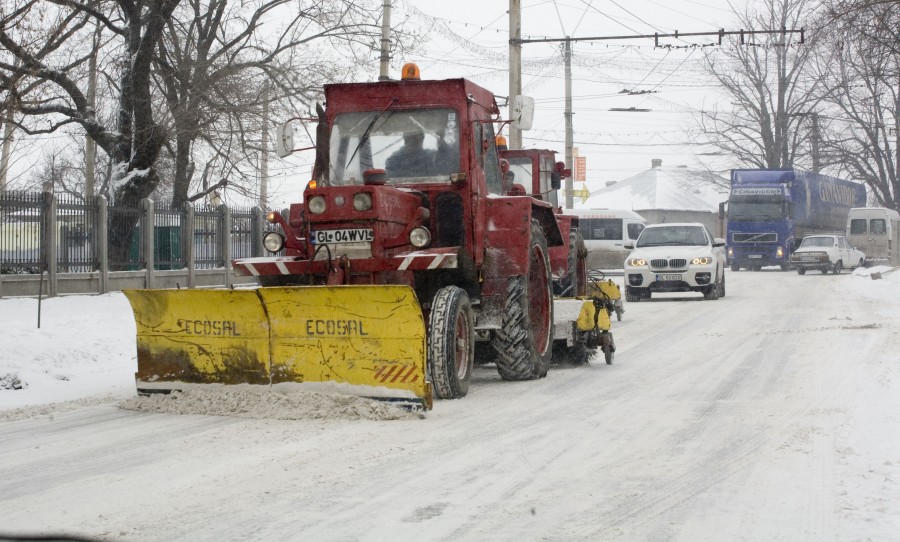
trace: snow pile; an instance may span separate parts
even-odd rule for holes
[[[11,373],[0,377],[0,389],[7,390],[16,390],[26,388],[28,387],[27,383],[22,382],[19,378],[17,374]]]
[[[239,386],[230,389],[192,390],[147,396],[139,396],[120,403],[119,408],[146,412],[226,416],[261,419],[304,420],[316,419],[383,420],[413,419],[419,416],[392,404],[355,396],[303,391],[284,393],[263,388],[255,388],[247,386]]]

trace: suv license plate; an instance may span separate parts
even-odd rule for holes
[[[655,276],[657,281],[682,281],[682,275],[678,274],[659,274]]]
[[[372,242],[374,238],[373,229],[342,229],[340,230],[321,230],[313,232],[312,240],[313,244],[340,243],[340,244],[359,243]]]
[[[749,254],[748,258],[753,259],[761,259],[762,257],[762,255],[754,254],[750,255]]]

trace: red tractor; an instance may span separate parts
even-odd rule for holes
[[[339,382],[364,387],[363,395],[384,396],[382,387],[413,395],[429,408],[432,391],[438,398],[458,398],[467,395],[478,342],[480,358],[493,362],[503,380],[528,380],[546,376],[559,332],[570,336],[564,346],[580,342],[612,352],[611,337],[586,300],[578,329],[573,316],[554,329],[554,274],[560,294],[584,292],[584,255],[570,216],[560,215],[553,200],[560,175],[551,151],[502,151],[510,168],[504,167],[495,140],[498,127],[511,122],[526,130],[531,116],[528,105],[510,108],[517,118],[502,121],[493,93],[465,79],[419,80],[417,67],[406,65],[403,80],[325,85],[325,108],[318,107],[313,180],[287,215],[268,214],[281,231],[267,233],[263,243],[273,256],[235,260],[235,272],[256,277],[262,287],[240,299],[209,292],[210,314],[226,302],[236,315],[245,304],[253,305],[252,316],[233,315],[230,327],[241,330],[263,328],[255,344],[191,345],[197,340],[176,328],[186,316],[154,310],[171,302],[155,295],[132,301],[139,326],[139,385],[160,387],[160,373],[166,373],[164,388],[173,389],[181,382],[251,381],[278,383]],[[523,191],[504,178],[504,171],[523,171],[520,155],[532,160],[533,182]],[[286,123],[277,139],[280,155],[293,151],[292,129]],[[166,321],[175,329],[170,335],[161,334]]]

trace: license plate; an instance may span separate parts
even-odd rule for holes
[[[312,241],[315,244],[329,244],[338,243],[343,244],[372,242],[374,238],[373,229],[342,229],[340,230],[321,230],[313,232]]]
[[[809,256],[800,256],[799,259],[801,261],[817,261],[818,259],[817,257]]]
[[[682,275],[678,274],[659,274],[655,276],[657,281],[682,281]]]
[[[749,255],[748,258],[753,259],[761,259],[762,257],[762,255],[759,255],[755,254],[753,255]]]

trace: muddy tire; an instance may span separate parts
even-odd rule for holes
[[[798,268],[797,271],[798,275],[805,275],[806,271],[806,269],[802,268]]]
[[[435,394],[439,399],[453,399],[463,397],[467,394],[474,363],[474,348],[475,342],[473,313],[468,296],[464,290],[453,285],[439,289],[433,300],[429,318],[428,339],[428,365]]]
[[[528,267],[526,274],[508,278],[502,325],[495,333],[492,343],[498,354],[495,362],[500,376],[505,380],[528,380],[546,376],[551,360],[553,342],[552,338],[553,310],[550,269],[546,239],[539,225],[533,221],[531,228],[531,239],[529,247]]]
[[[843,268],[842,261],[839,260],[834,264],[833,269],[833,274],[837,275],[841,274]]]
[[[603,334],[600,347],[604,354],[604,358],[607,365],[611,365],[613,363],[615,350],[615,346],[612,334],[607,332]]]
[[[717,300],[719,297],[719,282],[717,279],[714,283],[706,287],[703,291],[703,295],[705,300]]]
[[[719,298],[724,298],[726,294],[725,277],[725,276],[724,272],[721,281],[719,285]]]
[[[586,285],[586,250],[582,235],[577,229],[571,229],[569,236],[569,245],[567,261],[567,275],[554,284],[554,295],[562,297],[575,297],[585,295]]]

